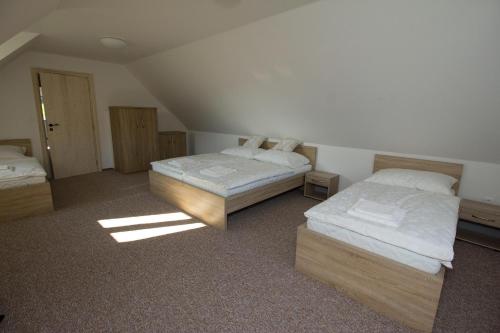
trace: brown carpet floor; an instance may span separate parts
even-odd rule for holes
[[[148,192],[146,174],[122,175],[108,171],[103,173],[58,180],[53,185],[58,210],[54,214],[0,224],[0,312],[7,316],[0,326],[1,332],[410,332],[407,328],[374,312],[331,288],[304,276],[294,270],[296,227],[305,221],[303,212],[318,202],[303,197],[299,191],[290,192],[231,215],[229,231],[225,233],[207,227],[128,243],[117,243],[109,234],[116,230],[102,228],[96,221],[102,219],[155,214],[177,211]],[[456,241],[454,269],[447,272],[434,332],[500,332],[500,253],[458,241]],[[164,224],[124,227],[117,230],[131,230],[168,225]]]

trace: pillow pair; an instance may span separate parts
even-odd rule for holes
[[[305,156],[294,152],[287,152],[279,150],[267,150],[259,148],[237,147],[232,148],[228,148],[221,151],[222,154],[236,156],[248,159],[253,159],[261,161],[275,164],[292,168],[298,168],[311,163]]]
[[[278,150],[288,152],[293,152],[296,147],[301,143],[299,140],[291,138],[287,138],[285,139],[281,139],[278,143],[273,146],[272,150]],[[262,136],[251,136],[243,145],[243,147],[248,148],[252,148],[254,149],[259,148],[266,139],[266,137]]]

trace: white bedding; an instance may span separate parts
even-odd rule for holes
[[[34,184],[46,182],[46,172],[35,157],[24,157],[22,158],[4,158],[0,159],[0,165],[7,165],[9,169],[0,171],[0,189],[4,189],[9,188]]]
[[[216,154],[205,154],[153,162],[151,163],[153,170],[176,179],[225,197],[246,191],[301,173],[305,173],[311,169],[310,164],[299,168],[291,168],[265,162],[229,155],[214,153]],[[216,169],[218,169],[218,174],[213,174]]]
[[[340,227],[370,238],[395,246],[438,261],[444,265],[451,268],[451,262],[454,256],[453,247],[458,217],[459,198],[455,196],[428,192],[404,187],[365,182],[359,182],[309,210],[305,214],[308,219],[313,219]],[[399,227],[390,227],[351,216],[346,212],[361,198],[377,202],[381,204],[396,204],[407,212]]]
[[[307,228],[343,242],[385,257],[398,262],[432,274],[438,273],[441,268],[441,262],[438,260],[417,254],[411,251],[368,237],[338,226],[315,219],[309,218],[307,221]]]

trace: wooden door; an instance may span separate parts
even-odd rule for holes
[[[43,97],[43,105],[46,117],[47,131],[47,143],[50,148],[50,156],[54,178],[61,178],[99,171],[98,150],[98,144],[96,138],[96,130],[93,115],[93,105],[89,78],[84,76],[47,72],[40,72],[39,74]]]
[[[186,136],[184,132],[172,131],[167,131],[165,132],[160,132],[160,144],[161,158],[165,159],[183,156],[187,155],[186,154]]]
[[[116,107],[110,107],[110,115],[114,157],[115,169],[121,172],[127,173],[141,171],[143,167],[141,159],[139,158],[140,152],[140,144],[137,142],[140,135],[139,125],[140,121],[140,114],[136,109]]]
[[[150,162],[155,161],[159,159],[158,135],[157,122],[157,118],[156,109],[142,109],[140,119],[141,139],[142,161],[144,169],[149,170]]]
[[[174,141],[173,141],[175,148],[175,156],[178,157],[185,156],[186,154],[186,138],[185,133],[179,132],[175,134]]]
[[[160,159],[167,159],[169,158],[168,151],[168,144],[169,136],[164,134],[160,134],[159,137]]]
[[[166,134],[167,142],[166,149],[166,153],[169,159],[175,157],[174,147],[173,142],[173,136],[172,134],[168,134],[167,136]]]

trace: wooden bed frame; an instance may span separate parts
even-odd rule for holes
[[[4,189],[0,189],[0,222],[8,221],[25,217],[33,216],[50,212],[54,210],[50,183],[46,181],[43,183]],[[10,140],[0,140],[0,145],[10,145],[24,147],[26,150],[25,156],[32,156],[32,148],[30,139],[14,139]]]
[[[159,196],[169,203],[184,211],[190,215],[199,219],[209,225],[221,230],[227,230],[227,215],[241,209],[301,186],[304,184],[304,173],[247,191],[226,197],[221,196],[173,178],[151,170],[149,174],[150,191]],[[299,145],[294,151],[307,157],[314,169],[316,161],[317,148],[308,146]],[[260,148],[268,149],[272,148],[276,143],[265,141]],[[239,145],[242,145],[247,139],[239,138]]]
[[[328,284],[338,289],[358,301],[365,304],[381,314],[399,321],[412,328],[431,333],[438,306],[445,273],[444,267],[436,274],[430,274],[340,241],[308,229],[306,225],[298,226],[296,256],[296,269],[304,274]],[[400,168],[439,172],[452,176],[460,181],[463,166],[458,164],[382,155],[375,155],[373,172],[387,168]],[[459,181],[454,188],[457,194],[459,187]]]

